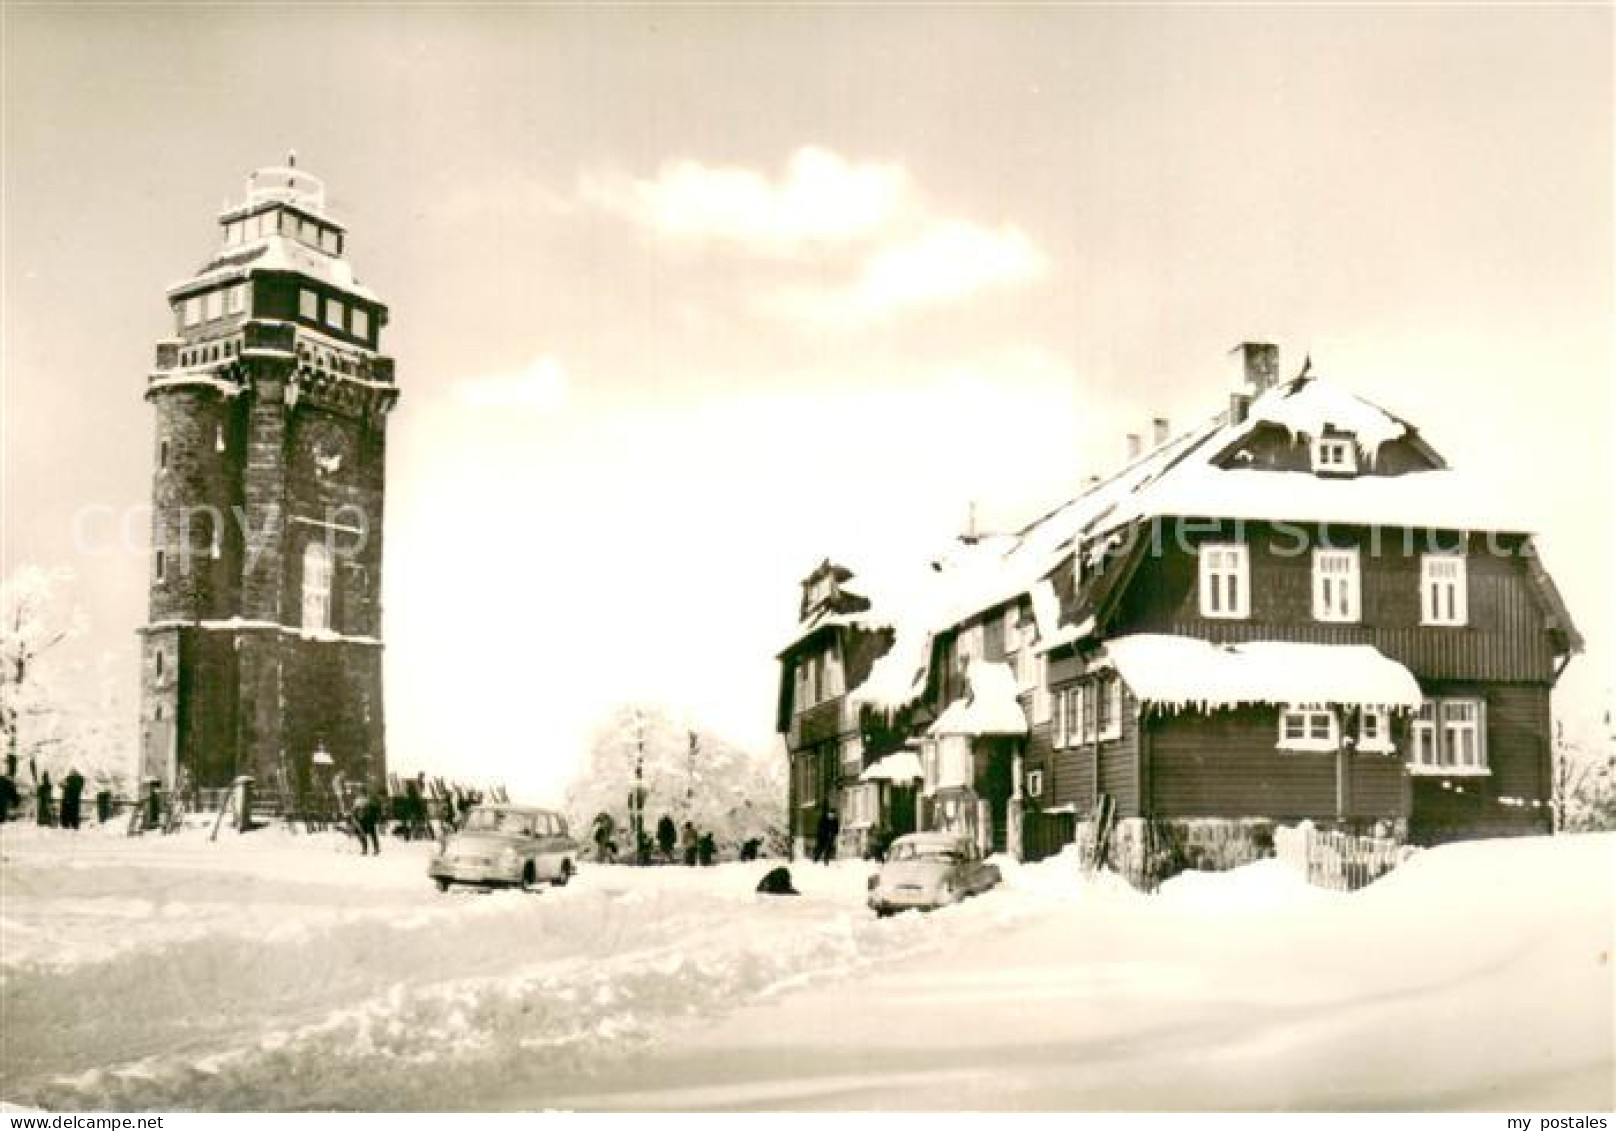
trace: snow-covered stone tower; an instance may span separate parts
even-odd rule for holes
[[[346,230],[326,212],[324,186],[289,160],[285,166],[260,169],[248,180],[245,202],[220,213],[221,245],[198,273],[167,290],[178,336],[160,341],[144,396],[156,410],[149,621],[143,633],[141,771],[172,785],[185,770],[193,787],[220,787],[247,773],[264,789],[305,795],[320,787],[313,756],[322,749],[349,778],[382,779],[386,772],[381,660],[381,581],[386,422],[397,397],[392,360],[377,353],[388,310],[354,275],[346,256]]]

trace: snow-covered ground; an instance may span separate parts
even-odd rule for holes
[[[1350,896],[1311,889],[1274,861],[1222,875],[1184,875],[1147,897],[1106,876],[1085,884],[1070,857],[1007,870],[1005,887],[956,909],[877,921],[862,908],[867,865],[795,866],[801,898],[761,898],[752,890],[768,863],[689,869],[587,868],[569,888],[537,894],[436,893],[423,875],[429,846],[388,841],[380,859],[361,858],[346,839],[270,829],[208,843],[206,829],[128,840],[112,830],[73,833],[0,825],[0,1100],[51,1109],[431,1109],[577,1107],[1611,1107],[1614,837],[1479,843],[1427,852],[1369,890]]]

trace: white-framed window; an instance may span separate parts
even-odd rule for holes
[[[1462,774],[1485,774],[1489,772],[1486,744],[1485,702],[1478,698],[1444,698],[1426,700],[1414,718],[1408,763],[1410,772],[1441,775]]]
[[[1103,741],[1121,738],[1121,719],[1123,708],[1122,684],[1120,678],[1113,676],[1103,679],[1099,687],[1099,730],[1098,737]]]
[[[339,330],[345,327],[345,307],[343,303],[333,298],[327,297],[325,304],[325,322],[330,326]]]
[[[861,737],[856,734],[842,740],[840,748],[841,767],[844,775],[858,775],[863,769],[864,748]]]
[[[1055,734],[1054,745],[1058,748],[1066,748],[1077,744],[1080,736],[1080,716],[1079,689],[1075,685],[1058,690],[1054,694]]]
[[[317,321],[320,307],[319,297],[314,291],[307,289],[301,289],[299,296],[299,311],[300,317],[312,321]]]
[[[205,318],[210,321],[220,318],[223,313],[223,290],[215,289],[205,294]]]
[[[1359,730],[1357,748],[1360,752],[1389,754],[1396,753],[1391,734],[1389,711],[1383,707],[1363,707],[1359,714]]]
[[[1358,472],[1356,445],[1351,437],[1334,437],[1318,436],[1313,443],[1313,469],[1315,473],[1346,475],[1354,475]]]
[[[1285,707],[1280,714],[1278,747],[1284,750],[1308,752],[1325,752],[1337,750],[1340,740],[1338,719],[1334,710],[1323,704],[1303,704]]]
[[[352,320],[351,331],[356,337],[367,338],[369,334],[369,314],[367,310],[356,306],[352,311]]]
[[[226,311],[231,314],[238,314],[243,312],[246,306],[247,284],[242,283],[230,287],[226,293]]]
[[[1030,770],[1026,776],[1026,793],[1028,797],[1039,798],[1043,796],[1044,774],[1042,770]]]
[[[311,631],[330,631],[331,624],[332,559],[329,547],[322,541],[311,541],[306,545],[303,557],[302,588],[302,628]]]
[[[201,296],[193,296],[185,300],[183,307],[183,323],[187,328],[200,324],[203,319],[203,301]]]
[[[824,700],[842,695],[845,690],[842,664],[839,650],[833,642],[824,653],[824,677],[820,695]]]
[[[1482,711],[1478,700],[1444,700],[1440,702],[1441,744],[1444,760],[1462,770],[1476,770],[1484,768],[1480,723]]]
[[[1467,559],[1462,554],[1439,553],[1421,555],[1421,596],[1422,624],[1433,626],[1461,626],[1467,624],[1468,616]]]
[[[1243,618],[1249,616],[1249,562],[1248,547],[1238,543],[1207,543],[1199,548],[1200,613],[1207,618]]]
[[[1080,708],[1080,736],[1083,743],[1091,743],[1096,739],[1098,731],[1098,687],[1094,682],[1080,684],[1078,689]]]
[[[1313,555],[1313,615],[1316,620],[1328,622],[1356,622],[1360,616],[1360,558],[1358,550],[1315,549]]]

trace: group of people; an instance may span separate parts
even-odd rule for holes
[[[61,797],[58,805],[55,795],[56,790],[48,770],[37,776],[34,800],[36,823],[41,826],[58,826],[74,831],[81,827],[83,795],[86,779],[74,768],[70,768],[61,785]],[[5,772],[0,777],[0,823],[13,819],[13,809],[20,813],[22,808],[22,795],[17,783],[17,757],[7,754],[5,762]]]
[[[687,819],[677,831],[672,816],[664,814],[657,824],[656,843],[664,861],[671,863],[677,846],[685,866],[709,866],[714,862],[716,855],[716,843],[711,832],[699,832],[692,822]]]

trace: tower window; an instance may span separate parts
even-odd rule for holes
[[[159,472],[167,472],[169,465],[169,440],[165,438],[160,441],[159,448]]]
[[[300,296],[299,314],[302,318],[312,321],[318,320],[319,310],[319,297],[314,291],[307,289],[301,289]]]
[[[331,627],[331,599],[332,565],[330,548],[322,542],[312,541],[306,546],[303,557],[302,596],[302,625],[306,631],[329,631]]]
[[[159,548],[155,555],[155,579],[158,583],[162,583],[166,581],[166,559],[165,552]]]
[[[155,653],[155,674],[158,682],[160,683],[164,675],[164,654],[161,650]]]
[[[334,229],[322,229],[320,233],[320,245],[322,250],[332,255],[340,255],[340,246],[338,234]]]

